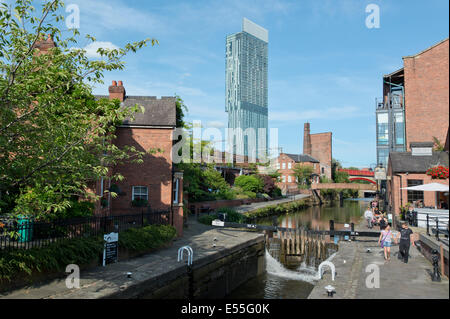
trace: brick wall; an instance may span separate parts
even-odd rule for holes
[[[310,135],[311,141],[311,156],[316,159],[320,161],[321,168],[324,168],[324,173],[327,178],[331,179],[332,150],[332,135],[331,131],[326,133],[319,133]]]
[[[311,163],[309,162],[297,163],[288,156],[281,154],[278,158],[278,163],[281,165],[277,172],[281,174],[280,178],[280,182],[276,183],[279,188],[284,189],[298,189],[298,185],[294,175],[294,171],[295,165],[309,166],[313,167],[313,173],[320,174],[320,167],[319,163]],[[291,176],[291,182],[289,182],[288,176]],[[289,170],[289,163],[291,164],[291,168]],[[283,175],[285,178],[285,182],[283,182]],[[285,168],[283,168],[283,163],[285,164]]]
[[[148,201],[151,209],[158,210],[167,210],[171,208],[172,190],[172,163],[171,159],[172,133],[172,129],[139,128],[118,128],[117,135],[116,145],[122,147],[125,145],[136,147],[139,151],[147,151],[152,148],[159,148],[164,151],[160,153],[145,155],[143,164],[128,163],[116,166],[114,171],[119,172],[126,178],[122,181],[113,181],[125,194],[112,199],[111,208],[112,214],[120,214],[124,212],[130,213],[134,209],[131,205],[132,197],[132,186],[148,186]],[[140,207],[135,210],[140,211]]]
[[[387,182],[387,193],[390,195],[389,202],[392,208],[392,212],[398,215],[400,212],[400,208],[403,204],[404,207],[408,202],[408,190],[402,190],[400,189],[408,186],[408,180],[423,180],[423,184],[426,184],[436,182],[448,185],[450,180],[435,180],[431,178],[431,176],[424,174],[409,174],[407,175],[403,173],[392,176],[390,172],[391,180]],[[436,192],[428,191],[424,192],[424,205],[434,207],[436,203]]]
[[[408,151],[410,149],[409,144],[412,142],[431,142],[434,135],[444,144],[446,140],[449,123],[449,42],[448,39],[444,41],[418,55],[410,57],[404,57],[405,87],[405,101],[406,139]]]

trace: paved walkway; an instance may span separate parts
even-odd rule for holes
[[[383,251],[377,243],[378,239],[372,238],[360,238],[353,242],[340,241],[339,246],[339,251],[331,261],[335,265],[337,274],[334,282],[331,278],[331,274],[328,267],[322,280],[317,283],[308,299],[324,299],[329,298],[324,287],[330,284],[337,289],[334,298],[341,299],[449,299],[449,281],[444,276],[441,282],[432,282],[430,274],[433,268],[431,263],[414,247],[410,247],[410,258],[407,265],[397,258],[398,250],[398,245],[391,246],[391,261],[385,262]],[[375,268],[379,268],[379,288],[369,288],[366,284],[366,280],[370,282]],[[358,227],[360,231],[368,228]]]
[[[105,298],[118,296],[127,298],[126,291],[130,291],[131,297],[135,297],[136,290],[145,285],[153,285],[157,286],[162,277],[173,277],[186,272],[185,264],[177,261],[177,250],[184,245],[190,245],[194,252],[194,265],[200,265],[225,255],[230,251],[235,250],[254,242],[264,240],[264,236],[258,233],[231,229],[218,229],[198,223],[195,219],[190,219],[185,229],[183,238],[177,239],[171,247],[137,258],[112,264],[105,267],[98,267],[81,273],[80,284],[80,289],[68,289],[65,284],[65,279],[57,279],[45,284],[30,286],[7,293],[0,294],[0,299],[31,298],[29,299],[46,298],[56,299],[61,298],[81,298],[85,299]],[[132,278],[127,278],[126,272],[132,272]],[[212,246],[216,237],[216,247]]]
[[[235,207],[233,207],[237,212],[243,213],[251,211],[268,206],[276,205],[299,200],[309,197],[311,195],[305,194],[297,194],[299,195],[294,195],[287,198],[280,199],[278,200],[268,201],[262,202],[252,203],[248,205],[243,205]]]

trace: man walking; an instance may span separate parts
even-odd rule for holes
[[[397,239],[401,238],[400,239],[399,250],[398,255],[398,259],[403,260],[404,264],[408,262],[409,252],[411,242],[412,242],[412,246],[415,247],[413,236],[412,237],[413,232],[408,226],[407,222],[402,222],[401,227],[401,229],[397,236]]]
[[[373,213],[371,207],[369,206],[366,210],[364,214],[365,219],[367,220],[369,230],[370,229],[372,229],[373,225]]]

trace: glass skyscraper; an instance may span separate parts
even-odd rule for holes
[[[227,36],[226,41],[226,93],[225,110],[228,114],[228,129],[236,133],[230,139],[235,154],[253,156],[257,157],[263,154],[267,154],[268,136],[268,87],[267,83],[268,73],[268,31],[260,26],[244,18],[241,32]]]

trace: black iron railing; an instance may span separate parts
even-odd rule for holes
[[[130,228],[139,228],[147,225],[166,224],[170,223],[170,211],[143,211],[139,214],[109,216],[98,216],[83,218],[75,218],[59,220],[55,220],[50,222],[37,222],[25,219],[0,219],[0,249],[25,249],[42,247],[62,239],[86,237],[95,236],[112,232],[120,232]]]
[[[448,222],[445,222],[441,220],[437,217],[430,217],[429,214],[426,214],[426,221],[427,235],[431,236],[432,232],[435,236],[437,241],[440,241],[440,234],[444,235],[444,236],[447,240],[442,242],[448,245],[449,229]]]

